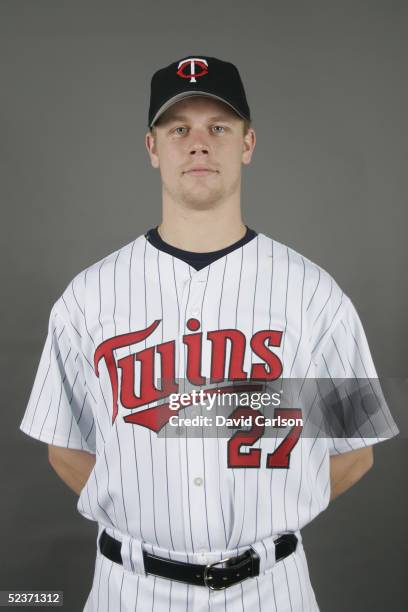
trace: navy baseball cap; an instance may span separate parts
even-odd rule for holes
[[[234,64],[213,57],[201,56],[188,56],[170,64],[154,73],[151,80],[151,88],[148,121],[148,126],[152,127],[161,115],[171,106],[182,99],[197,95],[208,96],[219,100],[227,104],[239,115],[244,119],[251,120],[250,113],[243,84],[238,70]]]

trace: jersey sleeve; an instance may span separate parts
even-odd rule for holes
[[[83,357],[79,343],[75,339],[70,323],[63,317],[58,300],[52,308],[49,319],[48,332],[43,348],[36,374],[24,415],[19,427],[21,431],[36,439],[53,445],[95,453],[95,427],[92,409],[92,399],[87,389],[83,365]]]
[[[320,407],[324,415],[323,435],[327,438],[330,455],[335,455],[378,443],[396,436],[399,432],[382,391],[380,383],[360,317],[350,299],[344,295],[344,308],[333,329],[328,332],[323,345],[314,357],[316,381],[319,389]]]

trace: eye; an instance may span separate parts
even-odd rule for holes
[[[224,126],[216,125],[217,126],[213,126],[213,130],[217,133],[223,133],[225,131],[225,127]]]
[[[187,129],[187,128],[179,126],[174,129],[174,132],[178,135],[183,135]],[[184,132],[181,131],[184,130]]]

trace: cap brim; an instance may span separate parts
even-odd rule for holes
[[[150,125],[151,128],[154,124],[165,111],[176,103],[183,99],[199,95],[209,97],[220,101],[226,104],[236,112],[242,119],[248,119],[242,113],[227,100],[217,95],[202,91],[195,90],[194,92],[188,91],[179,93],[171,98],[162,105],[156,113]]]

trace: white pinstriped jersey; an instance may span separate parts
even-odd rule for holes
[[[232,370],[232,343],[225,342],[224,377],[238,370],[249,379],[255,363],[266,372],[265,363],[272,354],[281,367],[281,378],[377,378],[362,324],[352,303],[328,273],[292,249],[260,233],[255,238],[198,271],[185,262],[153,246],[143,235],[78,274],[52,307],[47,337],[31,394],[20,428],[25,433],[47,443],[96,453],[96,464],[78,500],[78,511],[121,541],[129,537],[154,553],[198,563],[224,551],[240,551],[249,545],[288,531],[298,532],[328,506],[330,494],[329,455],[376,443],[399,433],[390,413],[386,414],[389,430],[386,436],[365,438],[299,438],[290,455],[288,469],[269,469],[265,460],[281,441],[271,437],[258,439],[252,447],[260,451],[259,468],[228,467],[229,439],[214,437],[190,437],[187,429],[179,429],[179,436],[157,436],[164,413],[156,410],[166,401],[156,382],[161,376],[173,379],[179,392],[189,371],[210,379],[220,348],[220,337],[233,333],[243,341],[240,368]],[[109,599],[115,610],[148,609],[146,601],[156,610],[168,610],[171,597],[173,609],[202,609],[255,610],[267,602],[277,610],[317,610],[301,542],[297,552],[275,566],[267,581],[250,579],[221,593],[134,574],[97,554],[95,579],[86,610],[105,610]],[[200,336],[200,347],[187,339]],[[192,354],[200,356],[199,367]]]

